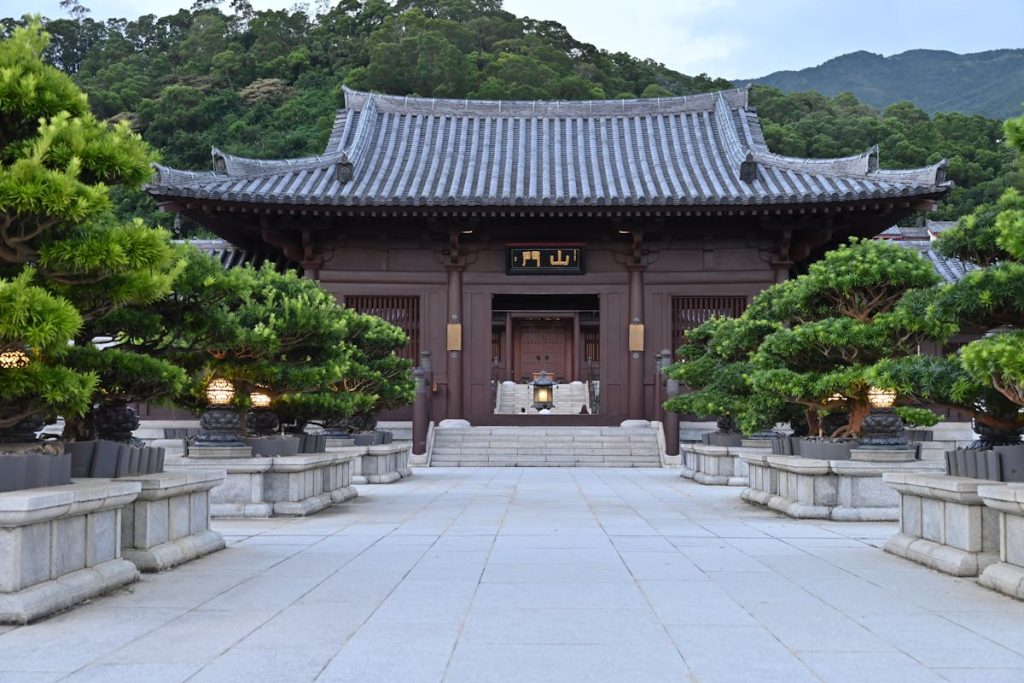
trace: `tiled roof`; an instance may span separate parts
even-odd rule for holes
[[[160,197],[182,197],[244,202],[330,206],[701,206],[795,204],[942,195],[951,185],[945,181],[945,162],[914,170],[878,170],[878,148],[850,157],[823,160],[786,157],[768,151],[756,113],[748,104],[746,90],[644,100],[517,102],[428,99],[363,93],[345,89],[346,107],[339,111],[324,155],[298,159],[263,161],[238,157],[213,149],[214,172],[189,172],[159,166],[149,192]]]
[[[258,246],[254,248],[246,248],[238,247],[224,240],[216,239],[193,239],[177,241],[181,243],[187,243],[218,259],[226,269],[248,264],[258,268],[267,262],[273,263],[276,269],[294,268],[296,264],[291,263],[275,252]]]
[[[929,240],[929,234],[928,229],[924,227],[914,227],[892,226],[876,236],[880,239],[896,241],[911,240]]]
[[[917,240],[894,240],[898,245],[905,248],[917,251],[932,264],[935,270],[944,281],[948,283],[957,282],[967,274],[978,267],[955,258],[948,258],[938,253],[933,247],[932,241],[927,238]]]

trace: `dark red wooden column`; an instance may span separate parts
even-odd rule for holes
[[[644,419],[644,351],[629,351],[627,383],[627,415],[629,419]],[[628,291],[629,311],[629,324],[643,324],[644,320],[643,290],[644,286],[643,274],[645,266],[638,263],[632,263],[627,266],[629,273],[629,287]]]
[[[467,337],[466,330],[462,329],[458,339],[460,350],[448,348],[447,353],[447,418],[464,418],[462,393],[463,377],[463,352],[461,349]],[[452,264],[447,266],[448,275],[447,288],[448,312],[448,324],[461,326],[463,322],[462,299],[462,274],[465,266],[461,264]]]

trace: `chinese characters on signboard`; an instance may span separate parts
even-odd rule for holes
[[[508,274],[583,274],[581,248],[577,246],[516,246],[508,248]]]

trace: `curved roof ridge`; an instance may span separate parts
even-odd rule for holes
[[[747,159],[751,152],[750,148],[740,140],[733,117],[733,109],[724,98],[721,93],[717,93],[713,114],[720,139],[730,162],[737,168]]]
[[[754,155],[758,161],[774,167],[788,170],[833,173],[845,175],[866,176],[877,171],[879,150],[878,145],[874,145],[867,150],[861,153],[844,157],[826,158],[807,158],[786,156],[767,151],[759,151]]]
[[[509,116],[586,117],[712,111],[720,97],[732,108],[746,109],[748,105],[749,87],[705,93],[659,98],[647,98],[612,100],[488,100],[430,98],[372,93],[354,90],[343,85],[345,108],[360,111],[373,100],[380,112],[417,113],[438,115]]]
[[[340,181],[344,177],[343,182],[347,182],[358,173],[368,155],[370,147],[370,141],[377,124],[378,113],[377,96],[371,93],[363,104],[351,143],[343,147],[341,153],[340,163],[344,168],[339,174]],[[341,144],[345,144],[342,139]]]
[[[207,181],[222,179],[222,176],[212,171],[192,171],[177,169],[159,164],[154,163],[150,165],[154,171],[154,176],[150,184],[161,185],[175,184],[184,185],[189,185],[193,183],[201,183]]]
[[[265,160],[249,158],[226,153],[214,146],[211,150],[215,176],[248,177],[288,172],[319,167],[338,161],[343,153],[336,153],[289,159],[281,159]]]
[[[876,178],[892,180],[899,182],[924,183],[952,186],[953,182],[946,179],[948,162],[945,158],[933,164],[915,169],[881,169],[871,175]]]

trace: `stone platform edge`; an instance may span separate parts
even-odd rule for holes
[[[124,558],[130,561],[143,572],[159,572],[226,548],[223,536],[209,528],[209,491],[222,483],[226,477],[226,471],[213,469],[188,469],[127,478],[143,484],[138,498],[126,508],[122,526],[122,550]]]
[[[112,513],[117,520],[122,508],[133,501],[141,489],[139,482],[111,480],[76,479],[69,485],[8,492],[0,495],[0,623],[25,624],[136,581],[139,575],[135,565],[120,557],[119,532],[116,523],[109,531],[112,536],[88,530],[96,523],[87,516],[98,513]],[[81,541],[83,567],[61,573],[61,559],[53,556],[50,549],[77,545]],[[25,551],[46,555],[34,558],[36,565],[44,564],[50,578],[25,585],[24,566],[29,565],[22,556]],[[47,524],[50,541],[44,546],[26,545],[18,530],[42,524]],[[69,523],[75,517],[86,517],[81,524]],[[108,558],[91,563],[99,553]]]

